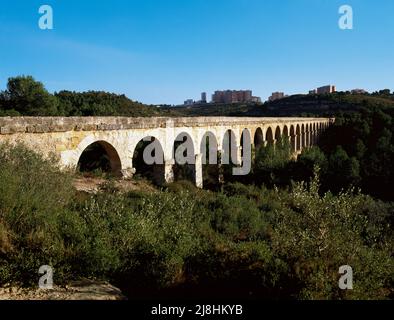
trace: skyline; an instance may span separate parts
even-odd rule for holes
[[[52,92],[62,90],[82,91],[93,90],[115,92],[148,104],[181,104],[184,100],[198,96],[202,92],[212,93],[217,90],[234,89],[251,89],[255,95],[265,100],[275,91],[282,91],[287,94],[306,93],[310,90],[330,83],[336,84],[339,91],[360,88],[371,91],[388,88],[393,89],[394,64],[392,60],[394,45],[390,40],[394,30],[394,24],[390,13],[394,12],[394,2],[380,1],[379,5],[371,1],[313,1],[309,0],[283,1],[279,6],[273,1],[241,0],[146,1],[78,2],[74,0],[65,2],[57,1],[44,2],[33,0],[27,4],[19,0],[3,6],[0,16],[0,39],[4,46],[0,53],[0,89],[5,89],[7,78],[19,75],[31,75],[41,82]],[[54,11],[54,30],[40,30],[37,24],[39,17],[38,8],[44,4],[50,4]],[[342,4],[352,5],[354,12],[354,30],[340,30],[338,26],[339,15],[338,10]]]

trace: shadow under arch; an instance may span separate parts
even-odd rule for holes
[[[297,151],[296,140],[296,135],[294,125],[291,125],[290,128],[290,140],[291,150],[293,153]]]
[[[272,127],[268,127],[267,132],[266,130],[266,135],[265,140],[267,143],[267,145],[273,145],[274,143],[274,139],[273,132],[271,128]]]
[[[220,163],[221,163],[220,175],[221,173],[221,180],[226,181],[233,181],[233,176],[232,171],[233,167],[237,165],[238,146],[236,136],[233,130],[229,129],[224,133],[223,139]]]
[[[211,190],[217,190],[219,187],[220,173],[219,167],[218,144],[216,136],[212,132],[208,131],[203,136],[200,146],[200,152],[202,155],[202,164],[203,180],[203,184],[204,188]]]
[[[152,182],[157,185],[162,185],[165,183],[164,164],[164,154],[161,142],[156,137],[152,136],[147,136],[140,140],[136,146],[133,153],[133,166],[135,170],[135,176],[144,178]]]
[[[236,164],[237,147],[238,147],[236,136],[233,130],[229,129],[225,132],[225,133],[223,137],[222,150],[222,164],[229,165]]]
[[[107,142],[103,140],[99,140],[92,143],[85,148],[81,154],[78,161],[77,168],[78,171],[83,173],[94,172],[102,172],[111,174],[117,177],[122,176],[122,166],[120,158],[118,153],[114,146]]]
[[[260,148],[264,145],[264,141],[263,132],[261,128],[259,128],[261,127],[257,128],[254,137],[254,146],[255,150],[259,149]]]
[[[279,126],[277,126],[275,130],[275,140],[276,142],[280,142],[282,138],[282,135],[281,130]]]
[[[301,129],[299,124],[297,124],[296,129],[296,151],[300,151],[301,149]]]
[[[241,155],[242,159],[246,154],[245,153],[247,147],[249,148],[251,149],[252,142],[251,141],[251,134],[249,130],[250,129],[244,128],[241,134],[240,142],[241,150]],[[246,142],[249,145],[247,146],[245,145]],[[252,155],[247,155],[250,156]]]
[[[173,144],[173,148],[172,153],[174,161],[173,171],[174,175],[174,181],[178,181],[187,180],[195,183],[195,150],[193,140],[189,134],[185,132],[181,132],[181,133],[177,135]]]

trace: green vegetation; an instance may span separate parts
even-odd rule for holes
[[[55,159],[44,159],[22,146],[0,145],[0,286],[10,282],[28,286],[37,284],[40,265],[52,265],[55,269],[55,283],[59,284],[85,277],[109,280],[131,296],[232,296],[258,298],[324,299],[380,299],[393,298],[393,244],[394,195],[392,191],[394,154],[394,95],[388,90],[359,95],[340,93],[328,95],[300,95],[261,105],[210,106],[197,108],[158,108],[134,102],[124,96],[100,92],[79,93],[63,91],[53,95],[31,77],[10,78],[6,90],[0,93],[0,116],[84,116],[221,115],[244,116],[336,116],[336,122],[321,136],[318,146],[304,150],[296,161],[290,158],[290,145],[282,141],[253,151],[255,156],[251,174],[244,177],[234,177],[229,174],[232,166],[204,166],[204,182],[212,191],[198,190],[188,181],[179,181],[156,190],[121,193],[110,178],[100,194],[92,195],[76,192],[72,185],[73,173],[59,171]],[[108,170],[109,163],[101,150],[89,149],[88,161],[82,161],[81,171],[96,170],[95,175]],[[351,265],[354,272],[354,290],[344,291],[338,288],[338,268],[343,265]],[[188,179],[190,167],[176,166],[177,179]],[[146,167],[137,160],[141,155],[138,149],[135,162],[142,174]],[[223,176],[225,183],[217,184],[219,176]],[[152,168],[151,175],[162,168]]]
[[[314,177],[309,184],[295,183],[290,191],[232,183],[227,184],[217,193],[190,188],[177,188],[176,183],[157,193],[131,192],[122,194],[108,184],[106,192],[95,195],[79,194],[72,189],[71,177],[57,170],[52,160],[44,160],[22,146],[14,147],[2,145],[0,154],[0,283],[19,282],[25,285],[36,284],[38,267],[47,263],[54,267],[56,284],[83,277],[107,279],[128,292],[139,296],[164,293],[189,292],[195,295],[234,295],[243,296],[252,291],[251,297],[314,299],[380,299],[392,297],[393,271],[391,221],[394,206],[353,191],[343,192],[338,195],[319,193],[319,171],[315,168]],[[343,291],[338,288],[338,268],[346,263],[354,268],[354,290]]]
[[[42,83],[37,81],[32,76],[20,76],[8,79],[7,90],[0,92],[0,116],[129,116],[133,117],[162,116],[273,116],[334,116],[341,112],[356,112],[363,108],[372,108],[376,107],[383,110],[394,108],[394,94],[387,89],[369,94],[352,94],[348,92],[340,92],[332,94],[318,95],[295,95],[279,100],[262,104],[235,104],[227,105],[223,104],[189,107],[176,107],[164,106],[159,108],[130,100],[124,95],[120,95],[104,92],[91,91],[82,93],[66,91],[51,94],[47,91]]]
[[[384,109],[376,107],[370,108],[362,108],[359,112],[346,114],[339,114],[334,125],[327,130],[321,138],[320,145],[321,149],[329,160],[329,167],[327,171],[326,189],[335,190],[341,187],[351,184],[361,188],[363,192],[385,200],[394,201],[394,193],[392,189],[392,184],[394,180],[394,108],[390,108]]]
[[[156,106],[148,106],[141,103],[132,101],[124,95],[119,95],[103,92],[98,92],[92,91],[81,93],[66,91],[62,91],[53,95],[48,92],[42,83],[38,82],[31,76],[20,76],[8,79],[7,90],[0,92],[0,116],[123,116],[136,117],[157,116],[163,113]]]
[[[331,94],[315,95],[295,95],[271,102],[266,102],[263,104],[250,104],[212,105],[188,107],[166,108],[162,108],[162,111],[166,110],[174,112],[179,115],[190,116],[237,116],[241,117],[245,116],[266,117],[296,116],[309,117],[315,116],[330,117],[335,116],[339,113],[344,112],[350,113],[359,111],[363,108],[378,108],[384,110],[394,108],[394,94],[387,89],[370,94],[352,94],[349,92],[339,92]]]

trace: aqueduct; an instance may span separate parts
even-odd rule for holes
[[[268,144],[275,144],[278,139],[288,139],[292,150],[295,154],[316,143],[320,134],[335,120],[328,118],[268,118],[228,117],[194,117],[172,118],[161,117],[143,118],[114,117],[5,117],[0,119],[0,143],[22,143],[46,156],[50,154],[57,154],[61,167],[77,168],[83,153],[90,145],[97,144],[106,152],[109,159],[111,172],[127,177],[131,177],[135,171],[133,164],[133,156],[138,144],[148,137],[153,137],[155,142],[161,146],[163,154],[163,182],[171,182],[174,178],[174,156],[175,150],[174,143],[180,135],[186,137],[193,146],[193,154],[194,182],[199,187],[203,186],[202,170],[203,156],[206,138],[219,152],[223,152],[225,139],[230,136],[237,150],[236,155],[238,162],[242,156],[242,148],[241,137],[246,134],[255,148]]]

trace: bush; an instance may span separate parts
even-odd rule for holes
[[[22,281],[29,281],[33,278],[37,279],[36,275],[40,266],[46,264],[55,264],[63,259],[63,243],[59,235],[58,219],[63,215],[74,193],[70,175],[59,172],[55,165],[55,159],[42,159],[34,152],[23,146],[12,147],[8,145],[0,145],[0,259],[3,270],[3,274],[9,274]],[[0,282],[9,281],[6,276]],[[3,269],[8,268],[8,272]]]
[[[303,183],[296,184],[290,198],[282,203],[286,206],[281,210],[277,211],[277,219],[273,235],[273,249],[281,257],[294,262],[291,266],[294,276],[304,285],[298,297],[310,299],[336,299],[349,298],[358,299],[362,298],[370,299],[385,298],[388,294],[392,279],[393,260],[390,256],[389,240],[371,245],[370,237],[376,237],[375,228],[387,231],[387,220],[378,218],[372,224],[368,221],[369,215],[364,212],[365,206],[372,201],[370,197],[348,191],[335,196],[330,193],[320,196],[318,192],[320,187],[317,173],[309,188]],[[338,268],[343,265],[349,265],[354,269],[355,285],[354,290],[343,291],[338,288]]]
[[[336,299],[382,299],[392,296],[393,270],[392,248],[394,243],[392,233],[393,205],[379,201],[351,190],[335,195],[331,193],[320,194],[319,171],[315,170],[315,178],[308,184],[304,182],[295,183],[291,191],[244,185],[237,183],[224,185],[222,191],[217,193],[184,188],[185,183],[175,183],[168,186],[168,190],[154,193],[140,192],[120,193],[110,182],[102,193],[81,197],[72,189],[72,175],[58,171],[54,159],[43,159],[23,146],[14,147],[3,145],[0,149],[0,285],[10,281],[34,286],[38,280],[37,270],[41,265],[48,264],[54,267],[56,284],[85,277],[109,280],[123,289],[142,292],[148,288],[153,292],[175,287],[203,288],[202,294],[213,293],[244,297],[251,292],[253,296],[271,298]],[[343,291],[338,288],[338,267],[348,264],[354,269],[354,291]]]

